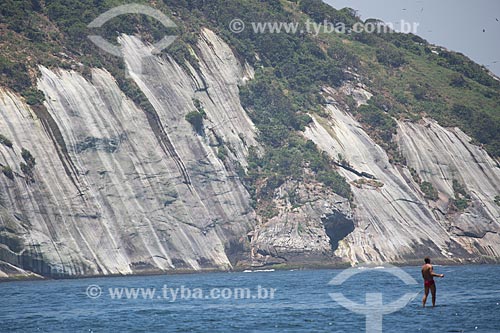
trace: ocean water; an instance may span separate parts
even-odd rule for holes
[[[389,305],[407,293],[415,295],[398,310],[382,317],[383,332],[500,332],[500,266],[480,266],[435,266],[435,272],[446,274],[444,279],[437,279],[437,307],[421,308],[422,286],[419,267],[405,267],[401,269],[415,279],[419,284],[408,284],[385,268],[350,270],[346,279],[336,286],[328,283],[344,270],[311,270],[223,273],[76,279],[72,280],[26,281],[0,283],[0,332],[365,332],[366,315],[353,313],[332,299],[329,293],[340,293],[356,304],[362,305],[368,300],[367,293],[380,293],[384,309],[392,309]],[[120,289],[123,296],[118,300]]]

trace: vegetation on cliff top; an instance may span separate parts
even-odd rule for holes
[[[445,126],[458,126],[484,146],[491,155],[500,157],[500,83],[489,75],[486,70],[460,54],[430,45],[420,37],[410,34],[349,34],[321,33],[317,36],[306,34],[257,34],[248,29],[239,34],[229,31],[229,23],[237,17],[245,22],[284,22],[312,20],[322,24],[325,20],[334,23],[341,22],[351,25],[359,20],[351,9],[336,10],[319,0],[232,0],[177,0],[137,1],[157,8],[170,16],[179,26],[175,33],[181,37],[166,52],[180,62],[188,61],[196,68],[196,61],[189,49],[196,49],[196,36],[203,25],[213,29],[230,44],[242,60],[246,60],[256,68],[256,79],[240,89],[242,102],[259,130],[259,139],[265,148],[263,154],[252,153],[246,179],[251,191],[264,186],[267,190],[258,193],[270,193],[287,178],[302,179],[310,172],[340,195],[351,197],[349,185],[336,172],[329,158],[320,152],[312,142],[303,139],[301,132],[311,120],[308,114],[316,112],[320,117],[324,101],[320,94],[322,86],[338,86],[355,75],[369,87],[374,96],[369,105],[350,109],[368,131],[389,153],[393,161],[403,163],[392,140],[395,129],[394,118],[414,121],[428,115]],[[105,67],[114,75],[123,91],[146,111],[153,111],[151,105],[134,82],[126,78],[122,60],[101,52],[86,37],[89,32],[86,26],[101,13],[125,2],[113,0],[40,0],[25,1],[5,0],[0,6],[1,29],[0,84],[21,93],[29,104],[41,105],[44,97],[34,88],[38,64],[76,69],[87,75],[90,67]],[[157,40],[167,32],[156,20],[140,15],[127,15],[111,20],[101,31],[108,40],[115,38],[117,33],[140,33],[145,40]],[[202,118],[193,113],[189,118],[197,131]],[[429,191],[429,196],[435,198],[434,191]]]

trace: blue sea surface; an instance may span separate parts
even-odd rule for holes
[[[437,280],[437,307],[421,308],[422,284],[419,267],[402,267],[419,283],[409,285],[383,268],[362,270],[338,286],[328,283],[343,270],[307,270],[260,272],[215,273],[180,275],[143,276],[12,282],[0,283],[0,332],[365,332],[365,315],[352,313],[332,299],[328,293],[340,293],[355,303],[364,304],[367,293],[382,293],[384,305],[396,301],[406,293],[418,293],[404,308],[383,316],[383,332],[500,332],[500,266],[479,266],[435,266],[436,273],[445,273],[445,278]],[[117,294],[110,295],[110,287],[112,292],[123,290],[119,288],[147,288],[155,294],[131,294],[128,300],[124,292],[119,300]],[[177,299],[172,298],[177,289]]]

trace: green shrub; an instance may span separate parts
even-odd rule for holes
[[[22,94],[25,99],[27,104],[32,105],[42,105],[45,100],[45,96],[43,92],[39,90],[31,88],[22,92]]]
[[[0,135],[0,144],[2,144],[10,148],[14,147],[13,146],[12,142],[8,138],[1,134]]]
[[[368,105],[363,105],[359,107],[358,112],[359,113],[361,122],[370,126],[373,134],[387,144],[389,144],[392,140],[392,135],[396,133],[397,125],[393,118],[390,115],[379,108],[370,101]]]
[[[359,57],[348,49],[340,42],[333,42],[330,46],[327,51],[328,56],[338,62],[341,66],[346,68],[349,67],[359,67],[360,63]]]
[[[451,111],[452,115],[456,118],[466,120],[471,120],[474,113],[474,111],[473,110],[463,105],[459,104],[456,104],[452,106]]]
[[[217,156],[220,160],[225,161],[228,155],[228,153],[227,149],[223,146],[219,146],[217,150]]]
[[[390,67],[397,68],[407,63],[404,53],[392,47],[385,47],[377,49],[376,53],[377,61],[382,64],[392,66]]]
[[[422,181],[421,178],[418,173],[414,168],[410,167],[409,170],[411,175],[413,179],[417,184],[421,184]]]
[[[418,84],[412,84],[411,83],[410,88],[414,96],[417,101],[421,101],[429,99],[429,90],[432,88]]]
[[[454,179],[453,179],[452,183],[454,194],[454,199],[451,200],[452,205],[459,211],[462,211],[466,209],[469,205],[469,203],[471,199],[470,195],[466,192],[464,185],[460,184],[458,180]]]
[[[10,166],[2,166],[2,172],[5,176],[11,180],[14,180],[14,175],[12,170]]]
[[[427,199],[432,200],[434,201],[438,199],[438,192],[430,182],[425,181],[420,184],[420,188],[424,194],[424,197]]]
[[[409,103],[409,100],[405,92],[403,91],[396,91],[394,94],[395,99],[400,103],[406,105]]]
[[[452,181],[452,186],[456,197],[457,196],[469,197],[469,196],[466,192],[465,187],[461,184],[460,184],[458,180],[454,179]]]
[[[276,207],[275,203],[272,201],[266,201],[258,208],[259,216],[260,216],[266,220],[270,219],[278,215],[279,211]]]
[[[205,114],[205,112],[203,107],[201,101],[197,99],[193,99],[193,103],[197,111],[203,114],[204,116]]]
[[[27,73],[28,69],[26,65],[22,63],[13,62],[6,58],[0,55],[0,73],[5,74],[0,76],[0,80],[7,86],[18,92],[23,91],[31,86],[31,82],[30,78]]]
[[[192,125],[194,130],[199,134],[203,134],[203,115],[201,112],[197,111],[190,111],[185,117],[186,120]]]
[[[174,43],[167,49],[163,51],[173,58],[184,70],[189,71],[187,64],[188,63],[194,67],[192,68],[199,69],[198,59],[190,50],[189,44],[179,39]]]
[[[26,182],[31,183],[35,182],[34,181],[34,179],[33,168],[29,167],[26,163],[22,162],[20,164],[20,168],[23,173],[25,176]]]
[[[25,161],[28,167],[32,168],[34,167],[36,163],[35,159],[30,152],[30,151],[24,148],[22,148],[21,156]]]
[[[356,15],[355,11],[345,8],[341,10],[337,10],[325,3],[321,0],[300,0],[300,10],[307,14],[315,21],[322,24],[325,20],[332,23],[343,23],[350,26],[359,21]]]
[[[468,200],[463,198],[459,198],[461,199],[451,199],[452,206],[456,208],[456,210],[460,211],[464,211],[469,205]]]
[[[350,186],[341,175],[336,172],[320,171],[317,175],[317,180],[324,184],[330,188],[336,193],[345,198],[351,198],[352,194]]]
[[[461,74],[457,73],[453,73],[450,77],[449,79],[450,81],[449,85],[455,87],[460,88],[466,87],[468,86],[467,82],[463,76]]]
[[[477,82],[485,86],[500,88],[500,83],[490,76],[486,70],[481,66],[475,63],[465,56],[465,55],[455,52],[441,50],[439,55],[440,59],[437,63],[442,66],[453,70],[460,74]]]
[[[30,182],[34,182],[34,176],[33,171],[36,164],[35,158],[32,155],[27,149],[23,148],[21,154],[25,162],[21,162],[20,165],[21,170],[25,176],[28,183]]]

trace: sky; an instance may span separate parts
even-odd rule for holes
[[[463,53],[476,62],[484,66],[500,77],[500,1],[496,0],[388,0],[381,1],[366,0],[323,0],[337,9],[348,7],[357,10],[362,19],[376,18],[386,22],[398,23],[402,20],[419,23],[417,34],[432,44],[443,46],[451,50]],[[399,25],[395,25],[396,30]]]

